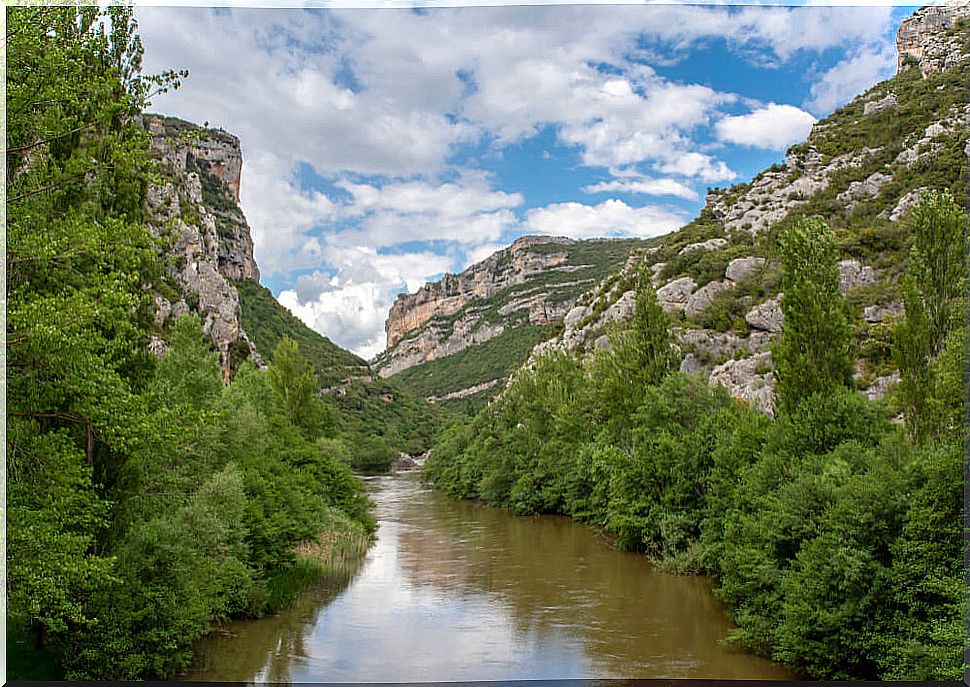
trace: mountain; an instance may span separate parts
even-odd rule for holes
[[[579,354],[607,344],[607,327],[630,313],[634,300],[632,276],[640,262],[649,265],[661,304],[672,320],[674,337],[683,354],[682,371],[701,373],[770,413],[774,383],[770,346],[781,330],[780,265],[776,250],[777,236],[800,216],[821,215],[837,233],[843,255],[840,264],[840,285],[851,306],[860,354],[856,370],[857,385],[871,398],[881,397],[899,377],[888,352],[889,319],[902,309],[897,287],[911,243],[907,212],[926,188],[949,189],[958,199],[967,197],[966,155],[970,155],[970,62],[970,6],[953,4],[923,8],[903,22],[898,32],[898,74],[875,86],[815,125],[806,141],[789,148],[785,162],[765,170],[748,183],[710,191],[704,208],[692,222],[644,249],[635,250],[625,267],[583,295],[565,316],[563,332],[537,346],[532,355],[557,347]]]
[[[251,230],[239,205],[239,189],[243,163],[239,139],[222,130],[205,129],[177,118],[146,114],[141,121],[151,136],[152,153],[159,163],[161,178],[149,187],[149,227],[166,242],[162,257],[167,272],[156,286],[156,330],[151,346],[156,355],[164,354],[169,325],[181,314],[195,311],[201,318],[204,331],[221,357],[225,380],[248,358],[261,367],[271,360],[275,347],[284,336],[298,342],[301,353],[316,370],[321,396],[330,400],[339,410],[336,421],[342,433],[379,440],[377,447],[371,446],[366,467],[381,467],[400,452],[418,454],[430,447],[436,431],[450,416],[446,410],[432,405],[392,380],[380,380],[367,362],[306,326],[259,284],[259,270],[253,255]]]
[[[906,213],[925,188],[948,188],[959,198],[966,194],[965,162],[970,114],[968,85],[967,4],[951,3],[923,8],[902,23],[897,36],[898,74],[864,93],[814,126],[807,140],[789,149],[784,163],[760,172],[751,182],[709,192],[699,216],[676,232],[648,241],[572,241],[568,239],[526,237],[458,275],[450,275],[394,302],[386,323],[388,349],[373,362],[378,371],[432,399],[476,409],[502,388],[501,382],[528,356],[527,349],[535,343],[533,354],[555,347],[577,352],[608,345],[606,332],[630,312],[634,299],[632,276],[641,261],[650,266],[661,303],[672,319],[675,338],[684,355],[682,369],[706,375],[769,413],[774,383],[769,345],[781,330],[779,299],[780,264],[775,254],[776,237],[796,218],[821,214],[837,231],[844,254],[840,267],[842,289],[853,308],[862,355],[857,368],[858,385],[872,398],[882,396],[898,376],[882,343],[888,332],[885,320],[902,309],[896,289],[910,241]]]
[[[450,274],[412,294],[400,294],[391,309],[386,324],[388,347],[373,363],[381,376],[393,378],[422,396],[449,405],[479,407],[513,368],[524,362],[533,346],[562,329],[562,319],[582,293],[622,266],[632,250],[649,244],[639,239],[618,240],[602,239],[579,241],[565,238],[528,236],[522,238],[457,275]]]

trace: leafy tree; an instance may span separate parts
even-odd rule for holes
[[[315,373],[309,363],[300,354],[298,344],[285,336],[277,345],[269,371],[269,382],[272,389],[277,408],[287,420],[300,429],[310,438],[317,438],[332,429],[333,419],[316,394],[318,385]]]
[[[907,419],[907,426],[914,440],[919,441],[946,425],[944,418],[951,416],[940,405],[942,401],[935,389],[937,375],[936,360],[944,350],[949,333],[957,326],[958,295],[962,289],[963,251],[962,233],[966,218],[950,194],[930,191],[924,194],[913,211],[913,227],[916,235],[907,270],[900,282],[906,316],[896,325],[893,355],[901,375],[898,395]]]
[[[611,349],[600,351],[594,361],[593,381],[598,394],[602,421],[618,430],[620,420],[630,418],[640,401],[643,390],[660,382],[673,366],[675,358],[671,345],[669,321],[658,300],[651,282],[651,272],[642,264],[637,273],[635,306],[631,317],[610,334]]]
[[[793,412],[801,400],[815,394],[826,394],[839,387],[852,387],[852,365],[851,336],[846,303],[839,290],[838,249],[834,235],[820,217],[801,219],[779,238],[784,267],[782,309],[784,319],[781,343],[775,347],[773,354],[778,385],[779,406],[782,412]]]

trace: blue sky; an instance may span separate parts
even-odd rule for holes
[[[141,7],[137,10],[149,71],[185,67],[191,72],[182,89],[155,100],[152,110],[223,128],[240,137],[244,158],[240,201],[251,225],[264,284],[303,321],[336,342],[369,358],[384,348],[384,319],[396,294],[467,266],[525,234],[650,237],[676,229],[699,212],[707,188],[745,181],[770,164],[783,160],[786,147],[805,138],[813,122],[895,71],[895,30],[913,8],[638,5],[578,5],[400,9],[278,9]]]

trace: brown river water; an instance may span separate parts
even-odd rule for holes
[[[715,598],[708,579],[657,572],[642,556],[613,549],[596,531],[559,516],[526,517],[464,501],[455,501],[422,485],[415,473],[367,479],[379,521],[378,538],[365,557],[336,579],[326,580],[308,590],[285,612],[261,620],[225,623],[198,644],[195,663],[181,679],[250,682],[381,682],[590,678],[660,678],[793,679],[798,677],[778,664],[722,645],[731,625],[724,605]]]

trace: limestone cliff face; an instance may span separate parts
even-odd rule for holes
[[[525,237],[516,241],[509,247],[494,254],[457,275],[448,274],[439,281],[427,284],[413,294],[402,294],[398,296],[389,313],[385,327],[388,351],[394,347],[410,333],[421,327],[435,317],[448,317],[458,312],[469,302],[476,299],[485,299],[510,286],[523,283],[531,276],[562,264],[569,256],[565,251],[541,253],[531,251],[535,246],[557,244],[568,245],[574,243],[568,239],[549,237]],[[543,317],[537,313],[537,318]]]
[[[142,123],[152,136],[151,149],[161,166],[162,180],[150,185],[148,194],[149,228],[167,243],[163,258],[176,293],[156,293],[156,326],[163,327],[166,321],[189,311],[197,312],[202,319],[204,332],[220,352],[225,374],[228,378],[230,349],[238,345],[259,363],[258,357],[240,323],[241,314],[238,295],[230,280],[259,279],[259,273],[253,255],[253,244],[249,227],[237,202],[242,160],[238,139],[222,131],[204,132],[194,125],[174,118],[145,115]],[[165,348],[160,338],[152,346],[157,353]]]
[[[964,49],[964,44],[959,35],[951,32],[961,20],[970,20],[970,4],[963,0],[952,1],[922,8],[901,23],[897,36],[897,47],[898,57],[897,68],[900,73],[912,65],[918,66],[924,76],[949,69],[970,58]]]

